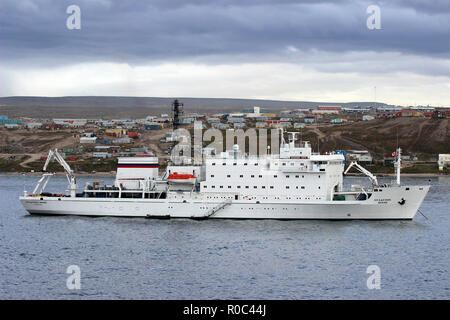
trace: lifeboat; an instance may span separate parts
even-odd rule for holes
[[[192,184],[193,184],[196,182],[196,178],[194,175],[190,174],[182,174],[175,172],[168,176],[167,180],[172,183]]]

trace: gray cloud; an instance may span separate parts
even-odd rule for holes
[[[240,57],[249,57],[282,61],[287,58],[285,47],[291,46],[303,51],[317,50],[336,54],[355,51],[396,52],[426,56],[450,57],[450,6],[447,1],[386,1],[378,2],[381,8],[382,30],[369,31],[366,27],[366,7],[373,2],[365,1],[314,1],[226,0],[210,1],[206,0],[188,1],[184,0],[124,1],[101,0],[93,1],[64,1],[56,0],[26,1],[1,0],[0,5],[0,63],[14,62],[24,64],[63,64],[90,61],[115,61],[133,64],[150,63],[164,60],[189,59],[218,56],[231,61]],[[79,4],[82,12],[82,30],[67,30],[65,26],[67,15],[65,11],[69,4]]]

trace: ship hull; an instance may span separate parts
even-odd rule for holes
[[[242,219],[316,219],[338,220],[359,219],[379,220],[398,219],[413,219],[429,190],[429,186],[401,186],[403,187],[386,188],[381,192],[374,192],[369,199],[360,201],[281,201],[233,200],[212,214],[211,210],[220,205],[220,201],[207,201],[197,197],[182,199],[141,199],[107,198],[35,197],[24,196],[20,198],[25,209],[31,214],[97,216],[138,217],[156,218],[160,217],[171,218],[195,218],[200,220],[205,218]]]

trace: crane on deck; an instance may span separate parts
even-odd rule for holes
[[[355,161],[352,161],[345,171],[344,174],[345,175],[347,174],[349,170],[353,167],[355,167],[362,173],[369,177],[369,178],[374,186],[378,186],[378,184],[377,177],[374,175],[369,171],[360,165]]]
[[[73,171],[58,151],[58,149],[54,150],[50,150],[43,168],[43,172],[47,171],[47,168],[51,161],[55,160],[64,168],[69,185],[70,197],[76,197],[77,184],[76,183],[76,178]],[[41,179],[38,182],[33,192],[33,195],[37,195],[43,193],[50,179],[50,177],[54,175],[54,173],[44,173]],[[42,185],[43,181],[45,183]]]

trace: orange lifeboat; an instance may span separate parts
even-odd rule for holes
[[[176,172],[170,174],[167,179],[170,182],[174,183],[193,184],[196,182],[196,178],[194,175],[190,174],[180,174]]]

